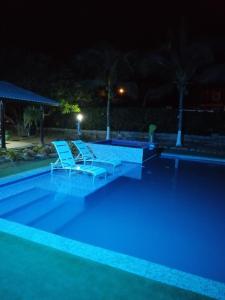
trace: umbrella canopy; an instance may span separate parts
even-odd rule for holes
[[[43,109],[43,105],[54,106],[59,106],[59,103],[57,101],[41,96],[30,91],[19,87],[15,85],[8,82],[2,81],[0,81],[0,129],[1,143],[1,147],[4,148],[6,147],[5,138],[5,120],[4,115],[5,107],[5,103],[14,101],[19,102],[29,102],[33,103],[40,104],[42,109]],[[40,123],[41,140],[42,144],[44,143],[43,128],[43,118]]]
[[[2,81],[0,81],[0,99],[4,100],[5,101],[23,101],[32,102],[44,105],[57,106],[60,104],[57,101],[38,95],[28,90],[19,87],[15,85],[8,82]]]

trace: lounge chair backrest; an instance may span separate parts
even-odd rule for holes
[[[73,167],[77,164],[76,163],[74,159],[73,155],[69,146],[67,142],[65,141],[55,141],[51,143],[55,146],[60,161],[63,168]]]
[[[84,160],[91,160],[95,158],[94,154],[93,154],[89,148],[84,142],[80,140],[75,140],[77,141],[73,141],[73,143],[77,148],[80,154]]]

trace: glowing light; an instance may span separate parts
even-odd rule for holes
[[[122,95],[125,93],[125,89],[121,87],[121,88],[118,89],[119,94]]]
[[[83,119],[83,115],[79,113],[76,118],[77,118],[78,122],[81,122]]]

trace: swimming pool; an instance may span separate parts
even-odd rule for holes
[[[56,172],[52,177],[49,172],[16,182],[12,182],[1,187],[0,206],[0,217],[8,220],[20,223],[75,240],[135,257],[206,278],[225,283],[225,244],[224,240],[225,232],[225,166],[186,161],[175,159],[155,158],[144,162],[143,166],[128,163],[127,171],[114,178],[105,185],[99,180],[97,187],[93,190],[91,184],[83,183],[84,178],[79,176],[69,178],[65,172]]]

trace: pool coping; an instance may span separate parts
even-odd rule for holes
[[[192,155],[184,154],[174,153],[162,152],[160,155],[160,157],[165,158],[176,158],[184,160],[189,160],[193,161],[206,162],[220,164],[225,164],[225,159],[221,158],[216,158],[208,156],[202,156]]]
[[[60,251],[87,259],[129,272],[142,277],[187,290],[217,299],[225,299],[225,284],[220,282],[205,278],[199,276],[174,269],[145,260],[106,249],[77,241],[38,229],[0,218],[0,231],[46,246],[53,248]],[[4,182],[0,184],[0,187],[12,183],[49,172],[49,166],[36,169],[6,177]]]
[[[225,284],[181,271],[134,257],[95,246],[67,238],[51,233],[17,223],[0,218],[0,231],[32,242],[58,250],[63,252],[69,254],[90,260],[134,274],[145,278],[190,291],[217,299],[225,299]]]

